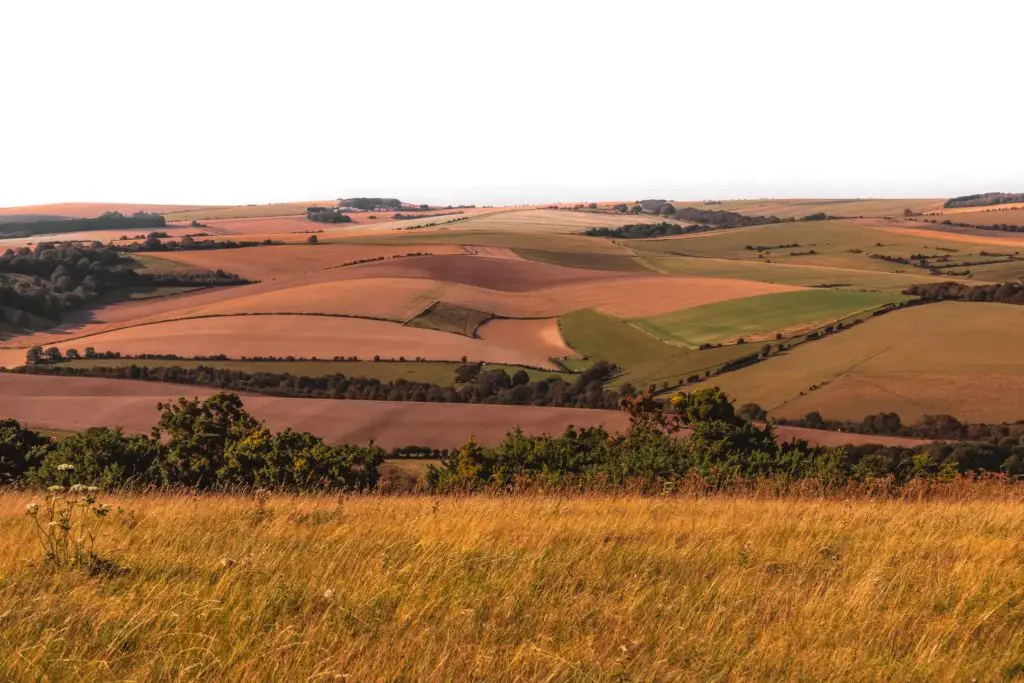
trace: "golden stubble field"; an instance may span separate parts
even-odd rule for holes
[[[38,567],[37,542],[24,514],[29,494],[0,495],[0,667],[6,680],[419,680],[1004,680],[1024,674],[1024,503],[1013,497],[984,500],[909,501],[660,497],[271,497],[263,509],[246,497],[169,495],[109,499],[127,512],[113,514],[99,537],[98,549],[126,571],[115,575],[55,574]]]

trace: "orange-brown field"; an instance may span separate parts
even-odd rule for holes
[[[243,398],[246,409],[275,429],[291,428],[311,432],[332,442],[365,443],[372,439],[384,449],[410,445],[438,448],[453,448],[473,437],[482,444],[496,444],[511,428],[519,427],[531,434],[558,434],[568,426],[583,427],[602,425],[611,431],[624,430],[629,420],[619,411],[522,406],[285,398],[245,394]],[[0,374],[0,413],[40,429],[75,431],[94,426],[120,426],[130,432],[147,434],[158,418],[157,403],[181,395],[206,398],[216,391],[205,387],[172,387],[162,383],[121,380]],[[780,427],[777,431],[780,440],[805,439],[815,444],[829,446],[863,443],[883,443],[891,445],[911,445],[922,442],[905,439]]]
[[[948,220],[976,225],[1008,224],[1018,226],[1024,226],[1024,204],[1017,203],[987,207],[969,207],[949,209],[927,214],[931,219],[940,220]]]
[[[545,319],[492,319],[478,328],[477,334],[481,339],[510,348],[529,349],[535,353],[551,358],[561,358],[572,355],[574,351],[567,345],[562,337],[557,320],[552,318]]]
[[[485,339],[475,339],[464,336],[377,320],[308,315],[243,315],[179,320],[135,326],[83,338],[62,346],[62,351],[70,347],[91,346],[98,352],[116,351],[125,355],[174,354],[185,357],[206,356],[227,353],[232,357],[279,357],[292,356],[306,358],[356,357],[360,359],[400,359],[455,360],[466,357],[471,361],[526,365],[555,369],[545,351],[550,346],[539,340],[531,346],[519,344],[528,334],[516,330],[517,323],[535,327],[533,321],[509,321],[509,329]],[[503,336],[508,336],[511,343],[503,343]]]

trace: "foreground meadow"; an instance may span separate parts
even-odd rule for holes
[[[23,512],[32,495],[11,492],[0,496],[0,668],[6,680],[650,680],[697,679],[992,680],[1024,676],[1024,502],[1008,495],[979,500],[911,501],[660,497],[273,497],[265,501],[229,496],[123,496],[107,500],[115,507],[97,542],[99,553],[124,569],[99,576],[43,569],[36,537]]]

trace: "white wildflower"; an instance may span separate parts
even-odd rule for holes
[[[57,470],[61,472],[74,471],[75,467],[71,464],[67,463],[62,464],[58,465]]]
[[[47,488],[51,492],[60,492],[64,491],[64,487],[59,485],[53,485]]]
[[[326,600],[332,600],[334,596],[334,590],[329,588],[324,591],[323,596]]]
[[[68,490],[73,493],[79,493],[84,492],[88,489],[85,485],[79,484],[73,484]]]
[[[39,508],[39,504],[35,502],[32,502],[26,505],[26,514],[34,516],[38,513]]]

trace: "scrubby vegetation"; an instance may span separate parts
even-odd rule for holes
[[[775,216],[751,216],[723,210],[709,210],[692,207],[683,207],[676,210],[675,216],[677,220],[689,221],[721,228],[747,227],[779,223],[781,219]]]
[[[60,321],[66,311],[83,308],[118,290],[165,286],[216,286],[248,284],[246,280],[220,270],[200,273],[139,273],[134,270],[134,262],[114,247],[94,242],[88,247],[74,243],[41,243],[35,250],[25,247],[14,250],[9,249],[0,256],[0,311],[11,323],[23,327],[27,326],[29,314],[53,321]]]
[[[118,212],[107,212],[96,218],[84,218],[22,222],[0,222],[0,237],[26,237],[36,235],[107,230],[134,230],[163,227],[167,224],[163,215],[140,212],[127,217]]]

